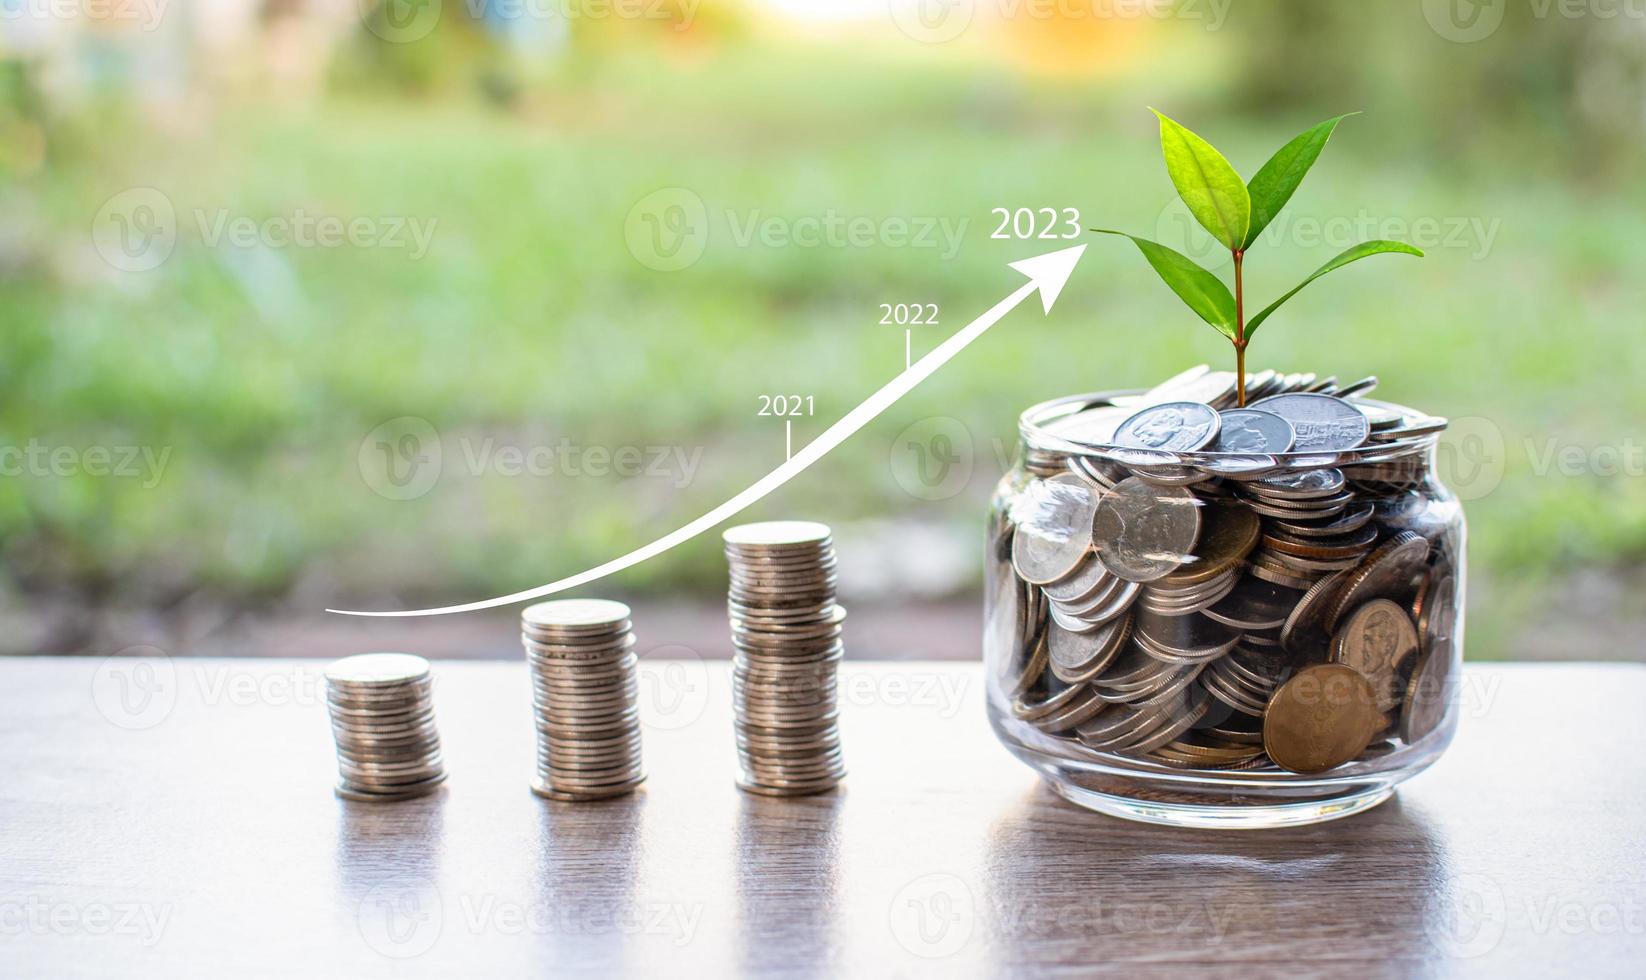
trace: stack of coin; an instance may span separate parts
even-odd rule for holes
[[[734,648],[733,673],[736,735],[740,767],[739,785],[747,791],[774,796],[804,795],[830,790],[845,776],[838,726],[837,665],[843,657],[842,625],[846,610],[836,603],[837,563],[829,527],[812,522],[780,521],[733,527],[723,534],[730,571],[728,613]]]
[[[432,792],[447,779],[431,699],[432,677],[429,663],[421,657],[397,653],[372,653],[346,657],[330,665],[325,672],[327,699],[340,771],[337,794],[350,800],[385,801],[408,799]]]
[[[616,601],[587,599],[545,601],[526,608],[522,614],[522,638],[533,679],[533,699],[537,736],[537,767],[531,789],[541,797],[570,802],[604,799],[632,792],[644,779],[637,700],[637,659],[629,607]]]
[[[1235,408],[1234,375],[1201,367],[1140,394],[1058,400],[1025,415],[1025,423],[1047,437],[1024,456],[1029,478],[1010,500],[991,535],[990,644],[1001,664],[998,689],[1016,717],[1044,733],[1177,768],[1325,770],[1360,757],[1378,739],[1419,740],[1443,721],[1456,649],[1458,548],[1454,503],[1428,485],[1433,438],[1446,422],[1361,398],[1377,384],[1373,377],[1341,387],[1335,379],[1268,371],[1248,377],[1249,408]]]

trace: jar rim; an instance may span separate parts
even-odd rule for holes
[[[1044,453],[1100,459],[1138,470],[1154,467],[1198,469],[1210,476],[1256,476],[1270,472],[1382,463],[1424,454],[1435,448],[1448,420],[1434,417],[1399,404],[1376,399],[1356,397],[1352,400],[1355,405],[1374,407],[1401,417],[1401,425],[1433,420],[1435,429],[1401,439],[1369,442],[1353,449],[1334,451],[1291,451],[1283,453],[1184,452],[1129,447],[1085,441],[1048,430],[1046,425],[1093,408],[1130,406],[1116,404],[1116,399],[1146,394],[1150,389],[1128,388],[1065,396],[1035,404],[1020,414],[1018,429],[1024,447]]]

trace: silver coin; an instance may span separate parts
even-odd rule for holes
[[[1291,450],[1296,441],[1296,434],[1290,422],[1275,413],[1256,409],[1245,408],[1220,411],[1221,425],[1217,439],[1208,447],[1209,451],[1223,453],[1258,454],[1283,453]]]
[[[1242,489],[1246,492],[1270,499],[1272,503],[1279,506],[1313,507],[1317,502],[1333,498],[1342,492],[1346,481],[1342,471],[1333,467],[1294,471],[1244,483]]]
[[[1074,633],[1058,627],[1048,627],[1047,637],[1048,657],[1052,673],[1065,683],[1085,683],[1104,671],[1126,645],[1130,637],[1131,619],[1126,617],[1114,621],[1109,625],[1090,633]]]
[[[738,526],[727,529],[723,534],[723,539],[729,547],[757,550],[783,549],[788,550],[817,549],[831,541],[831,532],[827,525],[809,521],[771,521]]]
[[[1177,401],[1147,407],[1118,425],[1114,438],[1116,445],[1124,448],[1170,452],[1193,452],[1204,448],[1218,439],[1221,423],[1218,412],[1205,403]]]
[[[1078,603],[1093,596],[1113,580],[1113,576],[1094,554],[1089,553],[1073,573],[1043,588],[1047,597],[1055,601],[1069,603]]]
[[[1370,421],[1362,411],[1350,402],[1329,395],[1295,392],[1268,397],[1254,403],[1250,407],[1271,412],[1285,418],[1296,432],[1295,452],[1340,452],[1359,447],[1366,442],[1370,432]]]
[[[400,653],[365,653],[342,658],[327,667],[325,677],[331,684],[372,688],[403,685],[426,680],[430,674],[430,663],[422,657]]]
[[[1013,509],[1018,520],[1013,542],[1013,564],[1022,580],[1036,584],[1057,582],[1075,571],[1092,548],[1092,516],[1098,505],[1097,492],[1085,481],[1072,474],[1060,474],[1049,479],[1032,482]]]
[[[1147,582],[1161,578],[1180,567],[1190,559],[1199,536],[1201,520],[1197,498],[1188,489],[1155,487],[1135,477],[1123,481],[1098,502],[1093,520],[1093,539],[1098,549],[1099,558],[1110,571],[1129,582]]]
[[[1047,431],[1069,441],[1099,446],[1112,444],[1118,426],[1133,413],[1131,409],[1111,406],[1099,406],[1052,421],[1044,427]]]
[[[526,628],[561,629],[597,629],[609,627],[626,622],[630,616],[630,608],[621,602],[596,599],[562,599],[543,602],[529,606],[522,611],[522,623]]]

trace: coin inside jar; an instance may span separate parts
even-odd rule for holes
[[[1092,546],[1092,519],[1098,505],[1097,491],[1083,479],[1072,474],[1062,474],[1036,483],[1025,491],[1019,522],[1013,541],[1013,563],[1020,577],[1028,582],[1042,585],[1058,581],[1076,571]]]
[[[1420,740],[1438,727],[1453,696],[1452,659],[1448,651],[1435,649],[1425,652],[1419,659],[1408,683],[1403,702],[1400,735],[1409,744]]]
[[[1327,615],[1326,624],[1328,629],[1335,630],[1343,615],[1366,600],[1400,594],[1409,590],[1429,553],[1427,540],[1414,532],[1402,531],[1378,547],[1358,566],[1347,573],[1341,590]]]
[[[1388,712],[1398,706],[1404,693],[1402,681],[1419,649],[1416,629],[1403,608],[1388,599],[1376,599],[1362,605],[1346,617],[1333,639],[1332,660],[1352,667],[1368,679],[1376,693],[1378,710]]]
[[[1186,563],[1162,578],[1161,583],[1168,586],[1186,586],[1208,581],[1229,572],[1257,546],[1262,526],[1256,514],[1244,507],[1231,503],[1213,503],[1201,508],[1202,526],[1194,546],[1194,552]]]
[[[1191,558],[1200,533],[1201,519],[1198,499],[1186,488],[1157,487],[1132,476],[1118,484],[1097,503],[1094,519],[1093,539],[1098,548],[1099,559],[1116,575],[1130,582],[1146,582],[1161,578],[1180,567]]]
[[[1376,706],[1376,694],[1369,680],[1352,668],[1341,664],[1318,664],[1303,669],[1276,692],[1264,712],[1264,749],[1278,766],[1299,773],[1317,773],[1329,770],[1359,757],[1387,721]]]

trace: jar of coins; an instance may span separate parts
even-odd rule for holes
[[[1375,378],[1341,386],[1334,378],[1267,372],[1248,376],[1246,408],[1236,408],[1235,376],[1201,367],[1148,389],[1059,398],[1023,413],[1019,461],[997,487],[988,528],[985,655],[990,720],[1005,745],[1075,803],[1131,819],[1188,826],[1257,827],[1308,823],[1356,813],[1386,799],[1397,784],[1431,764],[1448,745],[1455,727],[1454,690],[1462,651],[1465,526],[1461,506],[1435,475],[1435,449],[1446,421],[1369,397]]]

